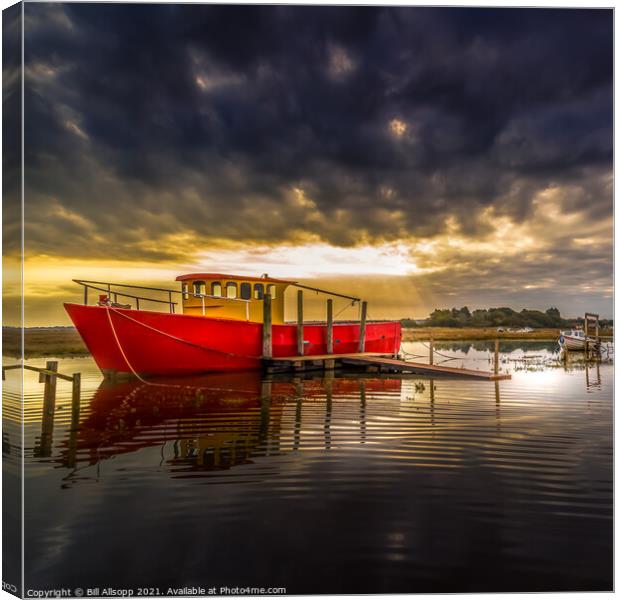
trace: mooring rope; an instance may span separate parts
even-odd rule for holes
[[[150,382],[141,377],[139,373],[135,370],[125,353],[119,339],[110,314],[110,307],[106,307],[106,313],[113,335],[119,350],[124,360],[132,373],[138,380],[147,385],[159,386],[163,386],[164,384]]]
[[[334,321],[335,321],[337,317],[341,315],[347,308],[354,307],[356,302],[354,300],[353,302],[345,304],[345,306],[333,317]]]
[[[448,359],[455,360],[459,358],[463,358],[464,357],[460,357],[450,356],[442,353],[433,348],[432,349],[433,353]],[[417,342],[419,343],[430,350],[431,346],[421,341]]]
[[[167,337],[176,341],[196,348],[204,351],[213,352],[235,357],[252,359],[257,360],[256,356],[240,354],[209,347],[195,343],[173,335],[158,329],[131,317],[112,308],[115,313],[143,327],[153,331],[165,337]]]
[[[195,389],[195,386],[167,383],[162,383],[149,381],[140,376],[131,363],[123,349],[119,338],[113,323],[110,313],[110,307],[106,307],[106,312],[111,329],[120,352],[123,358],[133,375],[141,382],[146,385],[151,386],[182,389]],[[241,393],[241,394],[254,392],[247,390],[242,390],[231,388],[215,388],[218,390],[216,391]],[[138,391],[138,387],[131,392],[135,397]],[[143,324],[144,326],[159,332],[159,330],[156,329]],[[142,324],[134,319],[126,317],[135,322]],[[113,311],[122,316],[127,316],[120,313]],[[206,386],[203,386],[207,389],[214,389]],[[165,332],[160,332],[165,335]],[[198,389],[203,389],[199,387]]]

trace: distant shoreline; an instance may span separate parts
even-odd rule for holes
[[[420,341],[428,341],[432,335],[434,341],[472,341],[501,339],[506,340],[524,340],[547,341],[556,341],[559,337],[560,329],[547,328],[535,329],[531,332],[509,331],[498,332],[496,328],[484,328],[468,327],[464,328],[440,327],[419,327],[403,328],[403,341],[407,342]]]
[[[536,329],[531,332],[507,331],[499,332],[494,328],[475,328],[416,327],[412,328],[403,328],[403,342],[428,341],[432,335],[434,341],[468,341],[491,340],[497,339],[508,340],[557,341],[560,329]],[[39,327],[25,328],[25,358],[32,358],[48,356],[82,356],[90,354],[74,327]],[[20,344],[19,327],[3,327],[3,354],[7,356],[18,357],[20,353]],[[611,330],[601,330],[600,335],[605,336],[613,335]]]

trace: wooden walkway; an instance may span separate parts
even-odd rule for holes
[[[307,370],[329,370],[348,366],[362,368],[371,371],[386,373],[406,373],[439,376],[447,376],[495,381],[500,380],[511,379],[511,375],[491,372],[406,361],[394,358],[390,355],[378,353],[353,353],[351,354],[332,354],[309,356],[294,356],[265,359],[266,366],[268,371]]]

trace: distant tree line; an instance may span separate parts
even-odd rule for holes
[[[553,307],[544,311],[525,309],[518,312],[508,307],[471,310],[466,306],[460,308],[444,309],[435,309],[426,320],[403,319],[402,324],[406,327],[426,326],[439,327],[507,327],[555,328],[572,327],[578,324],[583,324],[583,318],[575,319],[566,319],[562,317],[559,310]],[[603,327],[612,325],[612,320],[601,320],[600,323]]]

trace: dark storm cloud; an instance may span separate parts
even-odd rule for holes
[[[450,216],[467,236],[483,235],[489,226],[479,215],[488,206],[519,223],[533,217],[535,195],[550,186],[572,186],[578,197],[562,196],[568,210],[585,210],[592,219],[610,216],[612,197],[605,185],[612,169],[612,10],[473,9],[337,7],[63,4],[26,4],[26,177],[30,251],[85,256],[114,255],[156,259],[189,254],[194,248],[139,243],[193,231],[203,245],[213,238],[278,242],[309,232],[332,244],[349,245],[362,239],[385,240],[441,234]]]

